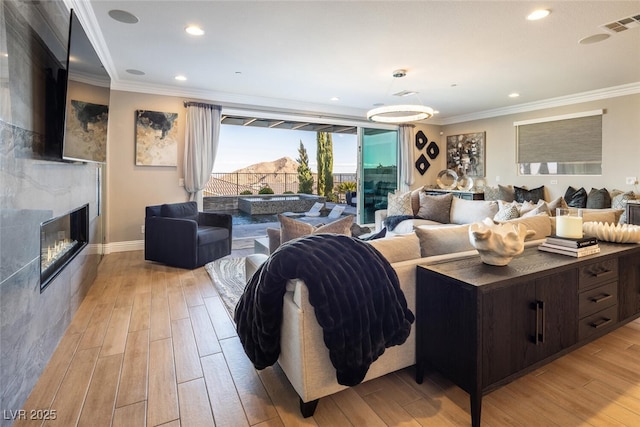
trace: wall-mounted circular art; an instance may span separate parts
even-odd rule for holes
[[[435,142],[436,141],[431,141],[427,147],[426,151],[428,156],[433,160],[434,159],[438,156],[439,152],[439,148]]]
[[[415,144],[418,149],[421,150],[425,147],[428,141],[428,139],[425,134],[421,131],[418,131],[415,138],[416,138]]]
[[[430,164],[424,154],[421,154],[419,158],[417,160],[415,164],[416,169],[418,170],[421,175],[425,175],[424,174],[430,166]]]

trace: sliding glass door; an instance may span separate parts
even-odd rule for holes
[[[360,128],[360,173],[358,203],[359,208],[360,222],[364,224],[373,224],[375,220],[375,210],[387,208],[387,194],[394,191],[397,187],[398,177],[398,130],[364,128]]]

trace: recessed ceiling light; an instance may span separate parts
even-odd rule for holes
[[[140,75],[145,75],[146,73],[140,70],[134,69],[127,69],[126,72],[133,75],[137,75],[142,76]]]
[[[139,22],[139,18],[132,14],[128,12],[121,10],[114,9],[109,11],[108,13],[111,18],[121,23],[134,24]]]
[[[340,99],[341,98],[337,97],[333,96],[335,97],[330,98],[330,100],[336,102],[340,100]]]
[[[609,34],[603,33],[598,33],[600,34],[596,34],[589,36],[585,37],[579,40],[579,43],[584,45],[585,44],[591,44],[603,41],[609,38],[610,36]]]
[[[550,10],[546,9],[539,9],[534,11],[527,16],[527,20],[533,21],[536,20],[542,19],[546,17],[550,14]]]
[[[516,98],[520,96],[520,94],[515,92],[511,93],[508,96],[511,98]]]
[[[205,32],[200,27],[193,25],[191,25],[187,27],[186,26],[185,31],[189,34],[195,36],[200,36],[204,35]]]
[[[440,113],[439,110],[435,110],[432,112],[435,114],[433,115],[438,114]]]
[[[182,75],[177,75],[176,77],[175,75],[175,80],[181,81],[185,81],[187,80],[186,76]]]

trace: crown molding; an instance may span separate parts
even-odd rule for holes
[[[275,98],[262,97],[190,88],[181,88],[173,86],[156,85],[143,82],[117,81],[112,81],[111,90],[117,90],[166,96],[180,97],[210,101],[227,108],[250,109],[258,109],[295,114],[302,114],[318,118],[336,118],[358,120],[363,120],[366,116],[366,111],[357,108],[334,105],[317,104],[299,101]]]
[[[513,114],[533,111],[576,104],[605,99],[636,94],[640,93],[640,82],[633,83],[607,88],[590,91],[528,103],[516,105],[508,107],[495,109],[451,117],[439,120],[434,124],[445,125],[454,124],[476,120],[484,119]]]

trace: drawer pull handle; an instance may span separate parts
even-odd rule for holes
[[[612,319],[610,318],[604,318],[597,322],[592,322],[591,325],[593,328],[598,329],[603,327],[612,322]]]
[[[612,296],[611,294],[603,294],[600,296],[591,298],[591,301],[594,303],[599,303],[607,300],[613,297]]]
[[[612,272],[612,270],[608,269],[603,269],[593,273],[592,272],[592,276],[597,278],[598,277],[605,275]]]

